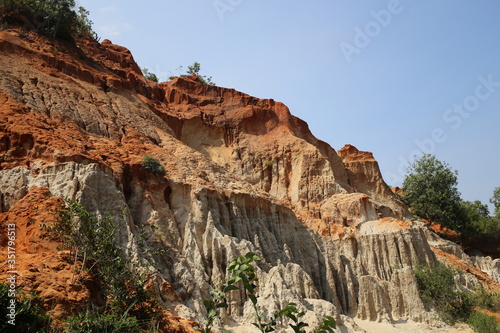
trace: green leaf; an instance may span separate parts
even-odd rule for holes
[[[257,303],[257,299],[255,295],[253,294],[248,294],[248,296],[253,304],[256,305]]]
[[[216,308],[228,308],[228,304],[226,302],[222,302],[222,303],[217,304]]]
[[[218,314],[217,313],[216,310],[212,308],[212,309],[209,310],[208,315],[209,318],[214,317]]]
[[[320,325],[318,330],[315,331],[318,333],[334,332],[332,330],[336,328],[336,323],[335,319],[331,316],[328,316],[324,318],[322,324]]]
[[[229,292],[233,290],[239,290],[239,287],[238,287],[234,285],[229,285],[225,287],[224,290],[225,293]]]
[[[261,259],[255,254],[251,252],[249,252],[244,256],[248,259],[252,261],[260,261]]]

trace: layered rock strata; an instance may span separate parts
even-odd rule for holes
[[[325,315],[334,315],[345,332],[362,331],[351,318],[382,322],[413,321],[431,323],[434,316],[421,302],[411,268],[414,264],[435,261],[436,255],[429,242],[436,239],[423,225],[405,218],[406,210],[382,179],[377,163],[371,154],[347,145],[338,152],[312,135],[305,122],[291,115],[287,107],[279,102],[259,99],[231,89],[201,84],[195,76],[179,78],[158,85],[143,78],[129,51],[108,41],[98,44],[82,40],[74,44],[51,41],[35,34],[13,29],[0,32],[0,181],[0,209],[4,217],[36,188],[55,196],[75,200],[97,214],[114,213],[123,217],[118,242],[139,267],[153,276],[157,284],[171,286],[164,296],[178,315],[201,321],[206,313],[202,301],[209,297],[210,288],[220,284],[232,259],[251,250],[263,259],[257,265],[259,304],[268,314],[292,301],[298,303],[312,324]],[[253,310],[243,293],[233,293],[218,325],[245,326],[253,321]],[[140,160],[146,154],[152,155],[165,166],[165,175],[156,175],[146,171]],[[29,287],[27,274],[19,277]]]

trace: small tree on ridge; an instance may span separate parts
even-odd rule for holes
[[[461,205],[462,201],[457,186],[457,171],[452,171],[446,163],[440,161],[433,155],[425,154],[419,159],[413,162],[408,168],[408,174],[405,179],[402,186],[403,194],[402,198],[404,203],[408,205],[413,213],[423,218],[460,232],[464,231],[469,227]]]

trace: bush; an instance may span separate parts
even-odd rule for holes
[[[146,68],[142,68],[141,70],[145,78],[148,80],[158,83],[159,81],[158,77],[153,73],[149,71],[150,70]]]
[[[69,325],[68,329],[65,333],[99,333],[103,332],[110,333],[138,333],[142,331],[136,317],[128,317],[126,312],[120,316],[116,313],[102,313],[97,309],[92,307],[83,312],[78,314],[78,315],[67,318]]]
[[[165,173],[165,169],[163,165],[158,161],[156,159],[149,155],[144,155],[142,160],[142,164],[144,165],[146,170],[152,173],[157,174],[163,174]]]
[[[498,323],[495,318],[483,313],[475,310],[467,321],[468,324],[473,328],[475,332],[482,333],[500,333],[500,327]]]
[[[500,294],[498,293],[489,293],[481,286],[476,290],[475,297],[475,304],[479,307],[493,312],[500,313]]]
[[[422,300],[426,306],[435,308],[445,322],[452,324],[458,320],[465,321],[472,313],[474,306],[474,302],[473,295],[468,292],[463,292],[456,289],[453,270],[441,263],[433,263],[428,265],[419,265],[414,270],[417,281],[418,287]]]
[[[144,288],[146,281],[144,277],[140,276],[129,268],[131,264],[121,248],[116,245],[117,236],[119,225],[112,215],[107,214],[102,218],[90,213],[81,205],[75,202],[67,201],[67,208],[59,210],[58,222],[49,230],[58,235],[63,243],[64,248],[70,250],[72,256],[82,263],[82,268],[99,282],[106,298],[109,315],[128,313],[130,317],[134,317],[145,322],[155,321],[159,312],[158,304],[154,296]],[[117,319],[113,317],[96,317],[96,313],[86,313],[90,323],[100,320],[105,322]],[[79,276],[77,280],[81,280],[84,276]]]
[[[23,24],[27,25],[31,28],[53,38],[69,38],[77,36],[98,39],[95,33],[92,29],[92,23],[88,18],[89,12],[82,7],[76,7],[75,0],[3,0],[0,4],[0,12],[2,12],[2,21],[13,24]]]
[[[212,81],[212,77],[208,77],[206,76],[200,75],[201,66],[199,62],[194,62],[192,65],[188,66],[188,71],[187,69],[186,74],[180,75],[177,76],[183,77],[191,75],[196,75],[201,83],[209,85],[214,85],[216,84]],[[170,76],[169,79],[171,80],[175,78],[175,76]],[[181,70],[183,66],[181,66],[176,70]]]
[[[21,290],[16,290],[17,294],[13,297],[13,295],[9,293],[9,286],[4,282],[0,282],[0,332],[22,332],[28,333],[49,332],[49,328],[51,324],[52,320],[48,315],[44,314],[43,304],[43,300],[34,294],[27,295]],[[9,310],[8,307],[12,299],[16,299],[16,307],[15,326],[6,322],[10,319],[7,315]]]

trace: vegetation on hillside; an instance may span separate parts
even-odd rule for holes
[[[449,324],[453,324],[458,321],[465,322],[469,324],[476,332],[483,333],[500,333],[500,327],[494,318],[480,311],[485,310],[500,313],[500,295],[497,293],[487,293],[481,286],[473,292],[460,290],[455,283],[455,276],[460,273],[441,263],[437,262],[430,264],[416,266],[414,270],[420,295],[425,305],[436,310],[442,320]]]
[[[98,40],[97,35],[92,29],[92,22],[89,18],[89,12],[81,6],[77,7],[75,0],[1,0],[0,5],[0,21],[6,24],[13,24],[22,26],[27,29],[36,31],[53,38],[71,39],[73,37],[83,37]]]
[[[147,171],[152,173],[161,175],[165,173],[165,168],[158,160],[151,156],[146,154],[147,155],[144,155],[142,159],[142,163]]]
[[[158,83],[159,81],[157,75],[152,72],[147,68],[142,68],[141,70],[145,78],[151,81]]]
[[[404,194],[402,199],[411,209],[413,213],[427,220],[438,223],[444,226],[457,231],[461,231],[467,229],[467,224],[461,211],[460,206],[461,199],[460,194],[457,188],[457,172],[451,170],[447,164],[440,161],[434,156],[430,155],[425,155],[410,165],[408,169],[409,173],[404,180],[402,188]]]
[[[50,332],[49,328],[52,322],[52,318],[46,314],[47,310],[43,308],[43,299],[34,293],[28,294],[19,289],[13,292],[10,288],[8,283],[0,282],[0,332],[7,333],[21,332],[26,333],[39,333]],[[8,315],[14,313],[16,314],[11,316]]]
[[[449,166],[432,155],[424,155],[409,166],[407,175],[403,183],[403,194],[401,198],[415,215],[453,230],[459,232],[462,242],[466,245],[480,244],[483,248],[489,245],[497,252],[500,239],[500,187],[496,188],[491,202],[495,207],[495,215],[491,216],[487,205],[477,201],[463,201],[458,190],[457,171],[453,171]],[[429,265],[418,265],[414,270],[416,276],[421,297],[427,307],[435,309],[443,321],[452,324],[457,321],[467,322],[476,332],[485,333],[498,333],[500,329],[494,318],[480,311],[483,309],[495,312],[500,312],[500,298],[498,294],[488,294],[482,288],[474,292],[460,290],[455,283],[455,276],[460,273],[440,263],[434,263]]]
[[[140,332],[146,329],[157,321],[161,309],[155,295],[145,289],[147,278],[137,273],[132,264],[122,249],[116,243],[119,227],[118,217],[108,214],[102,217],[90,213],[81,205],[72,201],[67,201],[67,206],[57,212],[58,222],[47,229],[62,242],[63,249],[69,250],[75,266],[75,270],[79,272],[72,283],[82,284],[89,278],[98,283],[104,295],[106,302],[105,306],[99,307],[94,304],[88,304],[87,309],[73,317],[65,319],[69,324],[69,332]]]
[[[185,74],[174,75],[169,77],[170,80],[174,79],[177,76],[183,77],[191,75],[196,75],[201,83],[209,85],[214,85],[216,84],[212,81],[212,77],[208,77],[200,74],[201,67],[200,63],[196,62],[195,61],[192,65],[188,66],[188,68]],[[181,66],[176,70],[180,71],[182,70],[182,66]]]
[[[439,160],[434,155],[423,155],[420,159],[416,160],[409,166],[407,175],[402,186],[403,193],[402,200],[410,208],[411,212],[420,217],[461,233],[463,242],[473,242],[494,243],[500,240],[500,230],[499,226],[500,216],[500,188],[495,189],[494,195],[491,201],[495,206],[495,216],[490,216],[488,206],[478,201],[463,201],[457,187],[458,183],[457,171],[452,171],[448,164]]]
[[[421,297],[424,302],[427,306],[432,307],[437,310],[443,320],[452,325],[456,320],[466,321],[473,311],[473,301],[472,294],[460,291],[456,288],[454,276],[456,272],[443,264],[438,262],[428,265],[420,265],[416,267],[414,271]]]

